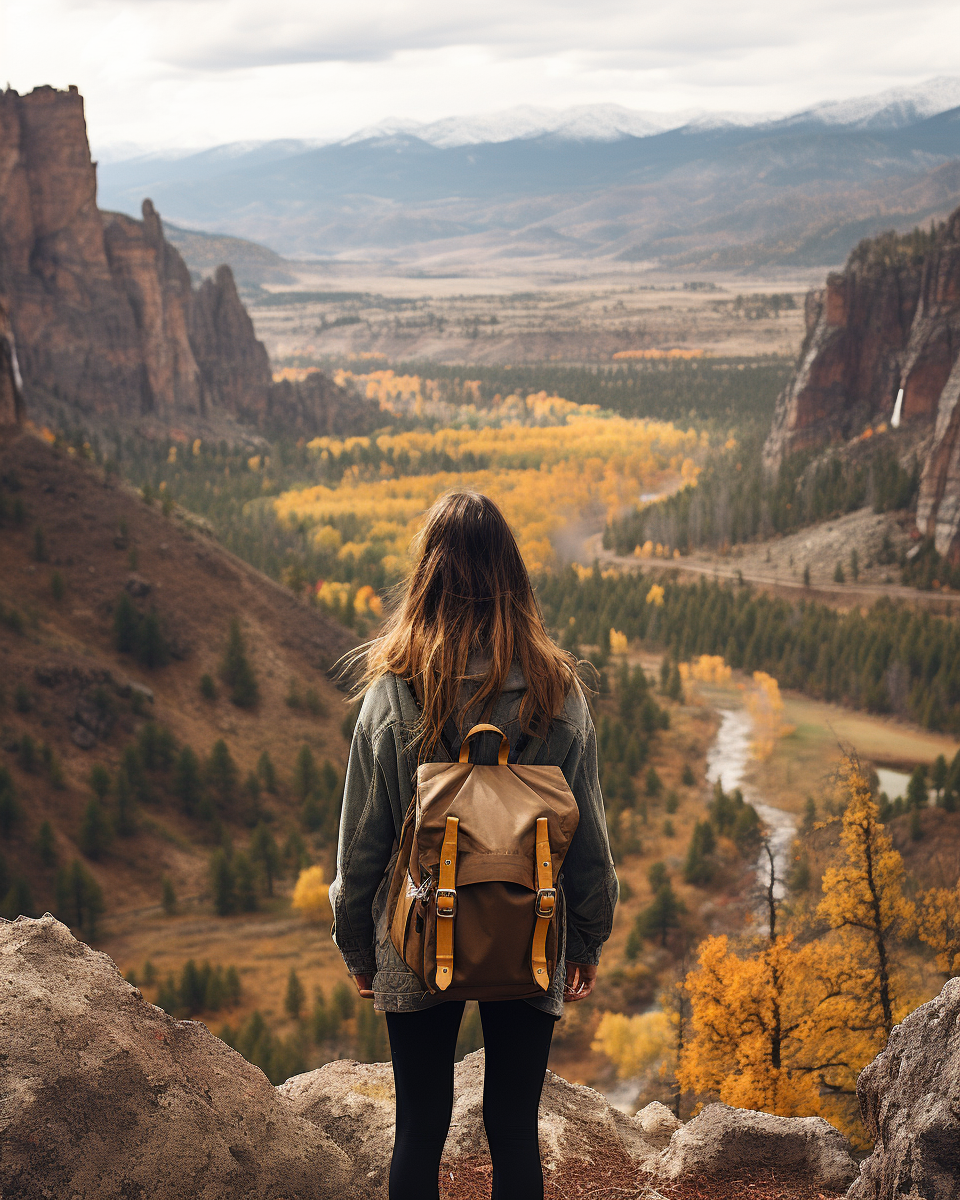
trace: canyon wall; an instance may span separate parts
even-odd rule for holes
[[[161,220],[150,200],[143,201],[142,220],[97,209],[96,167],[89,153],[82,98],[74,87],[64,91],[42,86],[24,97],[11,90],[0,92],[0,425],[15,420],[21,409],[39,421],[62,413],[77,424],[147,427],[229,431],[232,421],[277,433],[278,416],[296,415],[296,433],[311,436],[329,429],[331,404],[349,425],[354,416],[369,425],[368,406],[328,381],[323,396],[286,387],[275,395],[268,356],[240,299],[230,267],[222,266],[195,290],[181,254],[165,239]]]
[[[824,290],[809,293],[806,306],[807,331],[794,377],[780,397],[764,454],[767,470],[775,470],[785,456],[802,450],[816,450],[860,434],[867,425],[892,418],[898,391],[903,388],[901,428],[932,434],[932,446],[924,461],[916,519],[920,534],[933,538],[938,552],[960,561],[960,250],[960,209],[939,230],[900,237],[891,233],[861,244],[852,254],[843,273],[830,274]]]

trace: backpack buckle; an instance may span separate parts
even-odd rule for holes
[[[438,918],[442,918],[449,919],[455,916],[457,909],[457,893],[455,889],[441,888],[437,888],[436,893],[436,914]],[[440,907],[442,902],[445,907]]]
[[[535,910],[537,917],[544,918],[550,918],[554,915],[556,904],[556,899],[557,893],[555,888],[543,888],[537,890],[535,901]]]

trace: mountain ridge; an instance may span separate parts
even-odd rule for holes
[[[102,165],[99,176],[106,203],[121,210],[148,191],[175,225],[246,238],[293,258],[399,257],[412,263],[456,255],[464,263],[498,260],[507,271],[546,254],[566,260],[654,261],[666,269],[746,269],[769,263],[791,263],[799,252],[804,265],[836,265],[861,237],[900,222],[944,217],[960,199],[954,186],[928,203],[904,204],[902,197],[948,163],[960,161],[960,106],[918,117],[920,110],[960,97],[960,82],[948,80],[933,90],[940,100],[897,96],[872,109],[850,108],[844,125],[835,106],[756,126],[690,124],[641,136],[572,140],[551,132],[468,145],[435,145],[416,132],[396,128],[313,148],[289,139],[245,148],[219,147],[184,158],[138,160]],[[851,240],[840,237],[829,258],[809,248],[852,222]]]

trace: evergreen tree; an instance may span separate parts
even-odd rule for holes
[[[169,917],[175,915],[177,910],[177,903],[175,891],[172,881],[169,876],[164,876],[162,880],[162,896],[161,903],[165,915]]]
[[[74,859],[70,866],[59,871],[56,882],[56,907],[63,920],[74,929],[80,930],[90,942],[96,938],[98,921],[104,910],[102,890],[94,878],[78,859]]]
[[[9,920],[14,920],[20,915],[32,917],[36,915],[34,907],[31,889],[27,880],[22,876],[17,875],[10,886],[0,899],[0,916],[4,917]]]
[[[304,744],[298,753],[294,768],[293,783],[294,794],[302,804],[319,788],[320,779],[313,754],[309,746]]]
[[[259,757],[257,765],[257,773],[266,791],[271,794],[276,794],[277,790],[277,781],[275,768],[268,750],[264,750]]]
[[[219,916],[226,916],[236,912],[238,905],[236,875],[231,861],[224,849],[220,848],[213,853],[210,861],[209,872],[215,910]]]
[[[258,701],[258,686],[252,666],[247,656],[246,646],[238,617],[233,617],[230,623],[227,647],[221,665],[221,676],[231,691],[231,702],[240,707],[253,707]]]
[[[94,798],[89,801],[85,811],[79,838],[79,846],[85,856],[95,861],[101,858],[109,843],[109,826],[101,804]]]
[[[250,857],[262,870],[267,895],[272,897],[274,881],[279,874],[281,862],[280,853],[272,833],[265,823],[261,821],[255,829],[251,838]]]
[[[284,1002],[284,1008],[290,1018],[296,1022],[300,1019],[302,1008],[306,997],[304,989],[295,969],[291,968],[288,979]]]
[[[16,793],[12,775],[5,766],[0,766],[0,836],[9,837],[11,832],[20,819],[21,815],[20,807],[16,797]]]
[[[43,867],[48,868],[56,866],[57,857],[54,833],[50,821],[45,819],[39,827],[37,839],[37,852]]]
[[[926,807],[928,802],[927,769],[924,764],[920,764],[914,768],[910,777],[906,794],[907,809],[917,810]]]
[[[668,937],[671,931],[680,927],[680,918],[686,910],[685,906],[673,889],[671,882],[667,878],[656,890],[653,901],[638,914],[634,928],[641,939],[659,939],[661,947],[666,947]]]
[[[696,779],[693,771],[689,763],[685,763],[683,769],[681,777],[681,782],[683,786],[690,787],[694,786],[696,782]]]
[[[107,768],[102,763],[96,763],[91,769],[89,776],[89,785],[96,798],[101,804],[105,802],[111,788],[111,777]]]
[[[121,836],[130,836],[135,830],[133,789],[126,770],[122,765],[117,773],[114,786],[117,804],[116,823],[116,832]]]
[[[715,848],[715,837],[712,825],[709,821],[700,821],[695,825],[684,866],[684,877],[687,883],[701,885],[709,883],[714,875],[714,867],[711,857]]]
[[[219,739],[214,743],[205,770],[206,783],[221,810],[228,813],[234,809],[237,797],[238,769],[224,739]]]
[[[134,654],[137,648],[141,617],[127,591],[122,591],[114,607],[113,620],[114,644],[119,653]]]
[[[191,746],[184,745],[177,758],[174,771],[173,790],[184,813],[188,816],[194,816],[198,811],[202,797],[202,781],[199,759]]]
[[[258,900],[255,873],[251,862],[247,854],[240,852],[234,856],[234,866],[236,877],[237,902],[241,911],[248,912],[256,911],[258,907]]]

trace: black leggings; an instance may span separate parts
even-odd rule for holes
[[[485,1049],[483,1117],[493,1165],[492,1200],[543,1200],[543,1178],[538,1139],[538,1110],[555,1019],[521,1000],[479,1003]],[[396,1137],[390,1173],[389,1200],[439,1200],[438,1177],[440,1161],[452,1114],[455,1047],[465,1002],[448,1001],[419,1012],[386,1013],[396,1088]]]

